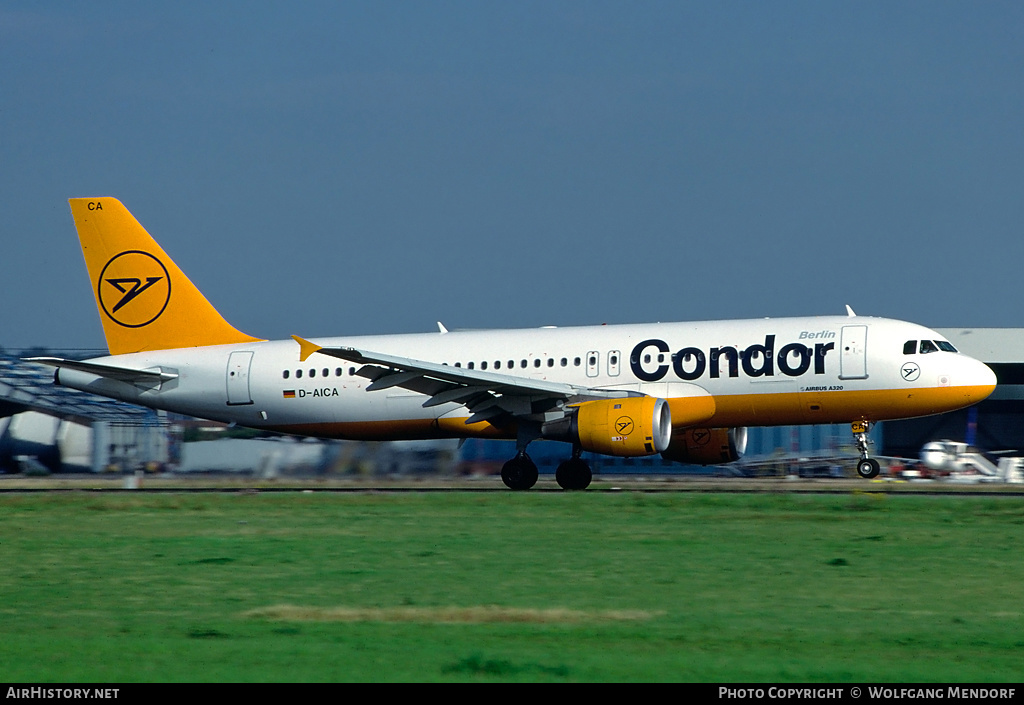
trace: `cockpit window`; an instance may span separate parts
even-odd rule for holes
[[[939,340],[935,342],[939,349],[946,352],[951,352],[955,353],[959,351],[950,343],[946,341]]]
[[[936,352],[940,349],[932,341],[928,340],[921,341],[920,352],[922,354]]]
[[[917,345],[918,341],[914,340],[910,340],[904,344],[903,353],[906,355],[915,354],[917,350]]]

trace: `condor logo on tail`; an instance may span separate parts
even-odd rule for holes
[[[120,253],[107,262],[100,275],[97,284],[98,299],[104,312],[111,320],[124,327],[135,328],[146,326],[161,316],[170,299],[170,278],[166,268],[155,256],[140,250],[131,250]]]

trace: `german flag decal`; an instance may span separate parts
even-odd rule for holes
[[[283,397],[287,399],[290,398],[295,398],[296,394],[295,390],[284,390],[283,393]]]

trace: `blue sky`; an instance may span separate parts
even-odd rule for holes
[[[0,176],[3,198],[0,346],[103,347],[102,334],[67,204],[69,196],[117,196],[230,321],[249,334],[272,338],[436,330],[437,319],[452,329],[835,314],[848,302],[858,313],[906,319],[932,326],[1024,326],[1021,265],[1024,246],[1024,7],[1019,3],[642,2],[44,3],[12,1],[0,7]]]

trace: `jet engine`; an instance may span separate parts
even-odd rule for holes
[[[545,437],[569,441],[579,445],[584,450],[613,456],[632,457],[651,455],[664,451],[669,447],[672,432],[670,407],[664,399],[651,397],[628,397],[584,402],[575,407],[575,411],[569,418],[568,428],[545,428]]]
[[[742,457],[745,452],[747,441],[747,430],[744,426],[737,428],[691,428],[675,433],[667,449],[661,453],[662,457],[668,460],[689,464],[707,465],[733,462]]]

